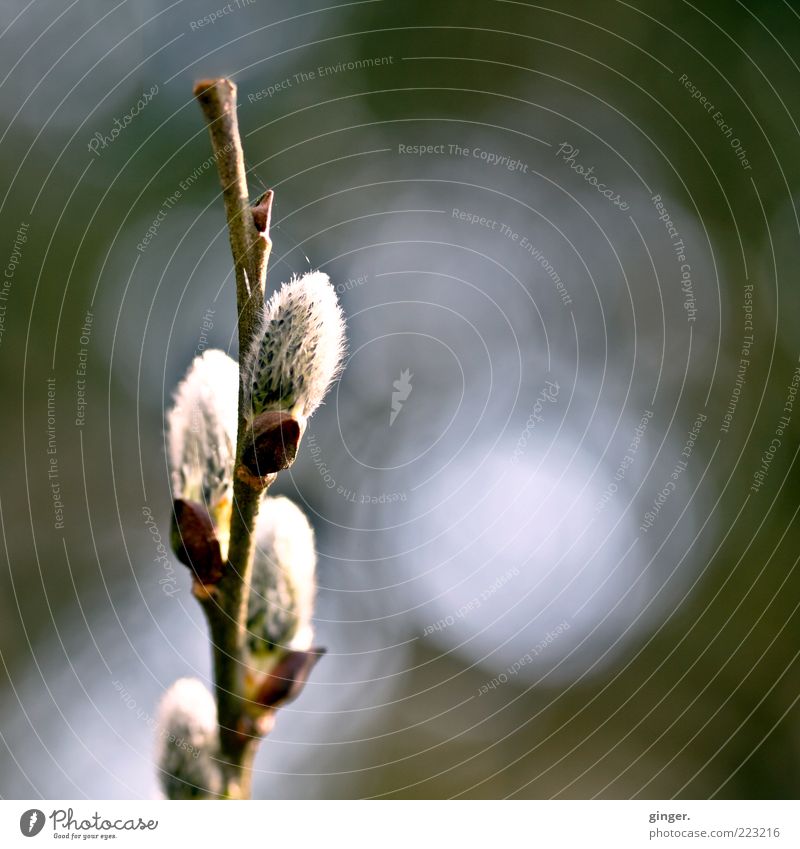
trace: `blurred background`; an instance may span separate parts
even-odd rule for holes
[[[236,355],[234,287],[224,212],[206,128],[190,91],[196,78],[229,74],[239,86],[239,115],[253,198],[267,185],[276,191],[269,288],[312,267],[330,274],[348,317],[349,357],[344,376],[310,423],[298,461],[274,489],[297,500],[315,525],[319,554],[318,642],[329,650],[300,699],[284,710],[256,762],[256,797],[796,797],[800,789],[798,508],[800,177],[800,4],[793,2],[416,2],[127,2],[6,0],[0,10],[1,232],[0,333],[2,468],[0,479],[0,794],[5,797],[155,798],[154,717],[160,693],[180,675],[210,679],[209,640],[184,567],[159,553],[157,532],[167,539],[170,505],[162,426],[172,390],[195,354],[214,346]]]

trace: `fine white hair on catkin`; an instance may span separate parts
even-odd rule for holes
[[[256,548],[252,572],[248,611],[249,646],[253,655],[264,655],[287,650],[308,651],[313,641],[312,617],[316,585],[315,575],[316,557],[314,533],[304,514],[289,498],[281,497],[265,497],[260,509],[255,530]]]
[[[238,406],[238,367],[235,361],[222,351],[212,349],[195,358],[174,394],[174,403],[167,416],[168,452],[174,498],[182,498],[200,502],[211,508],[230,495],[235,455]]]
[[[340,373],[345,345],[344,317],[333,286],[325,273],[314,271],[292,279],[273,294],[265,305],[256,339],[244,359],[243,372],[249,410],[254,415],[271,410],[286,410],[303,419],[310,417],[321,403],[330,385]]]
[[[157,718],[158,736],[157,762],[160,769],[160,783],[165,796],[170,799],[212,798],[222,793],[222,780],[219,766],[215,759],[218,747],[217,711],[213,696],[202,682],[193,678],[181,678],[166,691],[159,705]]]

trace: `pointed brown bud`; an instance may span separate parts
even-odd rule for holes
[[[215,584],[222,578],[224,567],[220,547],[210,515],[202,504],[177,498],[173,503],[173,514],[171,540],[177,558],[191,569],[199,582],[204,585]]]
[[[256,228],[261,235],[269,242],[270,236],[269,230],[271,218],[272,205],[274,194],[272,190],[268,190],[263,194],[252,208],[253,221]]]
[[[241,460],[248,472],[255,478],[262,478],[287,468],[294,462],[303,429],[297,419],[285,411],[266,411],[255,417]]]
[[[324,648],[314,648],[308,651],[291,651],[287,653],[264,679],[258,691],[256,699],[261,708],[278,708],[295,699],[300,695],[311,672],[318,661],[326,651]]]

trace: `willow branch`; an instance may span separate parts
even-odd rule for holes
[[[243,724],[243,685],[248,594],[254,550],[253,535],[261,497],[272,478],[257,480],[245,470],[241,462],[248,435],[244,404],[244,387],[240,376],[237,444],[230,537],[227,567],[213,594],[201,599],[209,622],[214,654],[214,670],[220,734],[221,763],[226,774],[227,796],[249,796],[250,768],[258,738]],[[236,85],[225,78],[197,82],[193,90],[208,123],[212,148],[222,186],[230,243],[235,267],[240,361],[253,342],[264,302],[267,268],[270,251],[269,226],[273,193],[269,190],[251,207],[236,111]]]

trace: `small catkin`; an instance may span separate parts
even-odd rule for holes
[[[215,798],[223,792],[223,783],[219,765],[215,759],[218,747],[217,713],[213,696],[201,681],[191,678],[178,679],[166,692],[159,705],[157,721],[158,731],[158,747],[157,762],[160,769],[160,784],[167,799],[194,799]]]
[[[316,585],[315,578],[316,556],[314,534],[304,514],[292,501],[284,497],[266,497],[263,502],[258,516],[255,533],[256,545],[251,582],[248,610],[249,649],[254,657],[274,655],[291,650],[309,650],[313,641],[312,616]]]
[[[220,502],[230,498],[235,454],[238,401],[238,368],[236,363],[221,350],[207,350],[193,361],[185,377],[176,389],[173,406],[167,416],[168,453],[174,497],[200,502],[212,512]]]
[[[243,376],[252,417],[270,410],[287,410],[301,420],[310,417],[321,403],[329,387],[341,370],[345,344],[344,319],[334,288],[326,274],[316,271],[291,280],[274,293],[265,306],[256,339],[243,361]]]

